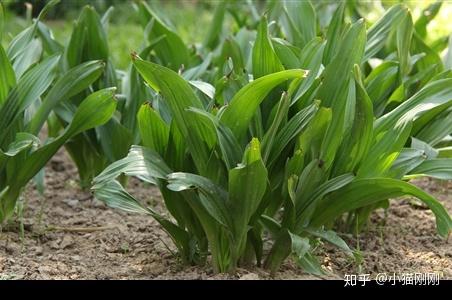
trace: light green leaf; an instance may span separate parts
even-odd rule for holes
[[[452,180],[452,158],[436,158],[438,159],[425,160],[415,168],[409,172],[410,173],[403,178],[405,179],[411,179],[419,177],[431,177],[443,180]]]
[[[385,178],[367,178],[365,179],[358,179],[338,190],[322,200],[317,207],[315,214],[311,223],[312,226],[320,226],[328,223],[332,221],[343,213],[373,204],[377,203],[382,200],[408,195],[414,196],[426,204],[432,211],[435,215],[438,233],[443,237],[447,237],[452,229],[452,221],[449,214],[439,202],[433,197],[415,186],[400,180]]]
[[[257,36],[254,44],[252,56],[253,71],[253,75],[255,79],[259,78],[266,75],[284,70],[284,68],[274,50],[270,37],[268,33],[267,24],[267,20],[264,15],[259,23]]]
[[[199,117],[194,114],[187,114],[186,110],[192,107],[200,109],[203,109],[202,103],[193,91],[188,83],[176,73],[169,69],[150,62],[144,61],[140,59],[134,59],[133,63],[135,67],[141,75],[151,86],[155,91],[161,93],[168,106],[171,110],[172,116],[176,122],[177,126],[185,140],[196,165],[201,175],[208,173],[207,164],[210,154],[206,146],[217,139],[214,134],[213,137],[211,131],[206,129],[202,121]]]
[[[220,120],[227,126],[228,126],[237,138],[241,139],[247,131],[248,127],[260,104],[271,90],[280,84],[288,80],[298,78],[302,78],[306,76],[306,71],[299,69],[297,70],[288,70],[275,73],[262,77],[248,84],[238,91],[230,102],[221,116]]]
[[[149,103],[144,103],[141,107],[138,113],[137,120],[141,138],[142,142],[144,146],[153,150],[160,154],[161,157],[164,157],[168,145],[169,135],[169,127],[161,118],[158,114],[151,106]]]
[[[51,89],[28,125],[28,131],[35,135],[37,135],[48,117],[52,109],[62,101],[68,99],[89,87],[89,85],[99,78],[104,68],[104,63],[99,61],[90,61],[77,66],[67,72],[59,78],[59,79]]]
[[[260,142],[256,139],[252,139],[245,152],[242,163],[243,164],[229,171],[229,178],[228,191],[229,189],[228,206],[230,209],[233,222],[235,235],[238,243],[246,236],[247,226],[251,218],[259,206],[265,193],[267,186],[267,170],[261,158]]]

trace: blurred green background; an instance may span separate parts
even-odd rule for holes
[[[126,68],[129,62],[129,53],[139,48],[143,39],[143,30],[139,24],[134,8],[134,2],[139,0],[63,0],[51,10],[45,20],[46,24],[51,28],[56,39],[64,43],[69,39],[73,24],[84,5],[92,5],[101,13],[105,12],[110,6],[114,7],[109,28],[108,36],[114,62],[117,67],[122,69]],[[189,44],[200,43],[206,34],[213,15],[214,6],[220,1],[227,1],[242,2],[248,0],[151,0],[147,1],[169,20],[176,29],[185,42]],[[31,18],[37,15],[47,0],[1,0],[6,8],[5,38],[2,42],[3,46],[7,45],[14,36],[30,24]],[[372,23],[381,15],[384,9],[394,4],[402,2],[408,5],[412,11],[414,19],[418,18],[424,8],[436,0],[401,1],[393,0],[372,1],[348,0],[357,2],[366,8],[366,18],[368,22]],[[428,44],[439,38],[452,33],[452,23],[450,19],[452,15],[452,0],[444,0],[440,12],[428,26],[429,36]],[[226,24],[233,24],[232,19],[229,15],[226,19]],[[329,3],[338,1],[330,0],[313,0]],[[253,0],[257,2],[262,2],[262,0]]]

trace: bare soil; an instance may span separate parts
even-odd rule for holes
[[[23,230],[17,226],[18,220],[0,233],[0,279],[273,279],[343,279],[345,274],[370,274],[374,276],[379,273],[422,273],[439,272],[443,278],[452,278],[452,242],[440,238],[436,233],[434,215],[423,206],[415,205],[410,198],[393,200],[388,211],[378,210],[373,216],[368,229],[357,236],[343,235],[350,246],[359,247],[363,258],[361,262],[350,259],[341,251],[328,245],[320,248],[318,255],[329,274],[320,278],[306,274],[291,261],[286,262],[274,277],[261,268],[240,269],[234,275],[214,274],[209,266],[201,267],[183,266],[174,254],[174,248],[166,234],[152,218],[111,209],[92,197],[89,192],[80,190],[77,183],[77,171],[65,152],[61,151],[47,164],[45,177],[46,187],[43,197],[31,184],[26,190],[22,199],[24,208],[22,218]],[[440,199],[450,213],[452,208],[451,182],[447,183],[428,180],[423,180],[415,183]],[[157,209],[163,211],[158,190],[132,179],[129,183],[129,190]]]

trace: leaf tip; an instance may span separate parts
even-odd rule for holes
[[[140,58],[136,51],[132,51],[130,55],[131,55],[131,57],[132,61],[136,61],[137,59],[141,59]]]

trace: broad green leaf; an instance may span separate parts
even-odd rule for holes
[[[39,21],[41,21],[45,16],[51,8],[60,2],[60,0],[52,0],[47,2],[43,9],[40,12],[37,18],[34,22],[34,24],[28,27],[15,37],[11,42],[7,50],[7,54],[11,62],[12,62],[26,49],[28,44],[32,41],[36,33]]]
[[[391,30],[397,27],[404,16],[408,15],[408,9],[402,4],[398,4],[388,9],[382,17],[370,27],[367,33],[368,39],[364,56],[363,60],[366,61],[370,58],[377,54],[385,45],[384,41],[386,40]]]
[[[311,246],[309,242],[309,239],[292,233],[286,229],[282,229],[278,235],[269,254],[265,263],[265,268],[269,269],[273,275],[279,268],[282,263],[290,254],[294,255],[297,261],[302,260],[308,254],[311,249]],[[311,274],[312,268],[303,269],[307,272]]]
[[[35,135],[37,135],[48,117],[52,109],[61,101],[68,99],[89,87],[101,74],[104,68],[104,63],[97,61],[91,61],[77,66],[70,70],[60,77],[60,78],[51,89],[28,125],[28,131]]]
[[[139,3],[140,7],[140,12],[147,18],[147,22],[153,22],[152,26],[148,34],[148,40],[151,41],[164,35],[164,39],[159,42],[154,48],[154,49],[163,65],[170,68],[175,71],[179,70],[183,64],[186,68],[189,63],[189,53],[187,47],[177,33],[166,25],[146,2],[143,1]]]
[[[28,107],[44,93],[53,81],[55,75],[53,71],[58,61],[59,57],[57,56],[51,56],[39,64],[34,67],[22,77],[14,88],[10,92],[3,105],[0,109],[0,126],[3,130],[3,132],[0,136],[0,145],[4,143],[6,138],[6,134],[14,122],[24,110]]]
[[[351,249],[349,247],[343,239],[335,232],[331,230],[306,228],[304,231],[316,237],[323,239],[328,242],[334,245],[343,250],[348,254],[351,255],[352,253]]]
[[[328,223],[332,221],[343,213],[373,204],[385,199],[398,197],[406,195],[414,196],[426,204],[432,211],[435,214],[438,233],[443,237],[447,237],[452,229],[452,221],[449,214],[439,202],[433,197],[415,186],[400,180],[385,178],[367,178],[365,179],[359,179],[334,192],[322,200],[317,207],[314,217],[311,223],[312,226],[320,226]]]
[[[421,150],[426,158],[429,159],[433,159],[437,157],[438,155],[438,151],[433,147],[429,144],[419,139],[411,137],[411,148],[419,150]]]
[[[225,16],[227,5],[227,1],[219,1],[216,5],[215,10],[212,17],[212,22],[209,27],[209,30],[207,34],[203,43],[203,46],[214,50],[219,43],[223,27],[223,23]]]
[[[144,214],[153,215],[153,211],[148,208],[143,206],[140,202],[124,190],[120,183],[115,180],[104,183],[101,187],[94,189],[94,197],[99,200],[103,201],[109,207],[123,210],[127,212]]]
[[[82,102],[73,119],[65,131],[61,136],[32,153],[23,163],[24,167],[17,171],[17,176],[16,181],[19,186],[23,185],[34,176],[67,140],[73,136],[81,132],[106,123],[110,118],[115,110],[116,104],[113,93],[114,89],[106,89],[94,93],[89,96]]]
[[[324,78],[323,83],[316,97],[321,100],[324,107],[332,107],[334,102],[338,102],[342,99],[337,99],[343,86],[347,84],[347,78],[352,77],[353,66],[356,64],[360,64],[364,51],[364,47],[366,43],[366,36],[365,25],[362,19],[353,24],[349,30],[344,35],[344,37],[338,48],[338,54],[325,69],[323,73]]]
[[[190,84],[195,87],[208,97],[211,99],[214,99],[215,93],[216,92],[215,87],[210,84],[206,82],[200,81],[189,81]]]
[[[323,183],[318,186],[314,186],[315,189],[312,191],[305,201],[303,201],[302,205],[298,205],[296,209],[296,221],[295,228],[297,233],[301,232],[309,223],[312,215],[314,212],[318,202],[324,197],[328,194],[333,192],[345,186],[354,180],[355,176],[351,174],[344,174],[337,177],[331,179]],[[305,192],[302,189],[301,192]]]
[[[151,106],[149,103],[144,103],[141,107],[138,113],[137,119],[142,143],[144,146],[153,150],[160,154],[161,157],[164,157],[168,145],[169,135],[169,127],[161,118],[158,114]]]
[[[294,69],[299,68],[301,64],[299,56],[300,54],[300,49],[290,44],[286,41],[282,39],[278,38],[272,38],[272,44],[274,48],[275,52],[279,59],[284,69]]]
[[[320,159],[325,163],[327,170],[332,166],[340,146],[343,141],[344,137],[349,131],[353,124],[353,118],[355,114],[356,93],[355,82],[352,78],[346,78],[345,83],[338,87],[341,90],[335,94],[336,100],[332,105],[332,115],[331,122],[325,133],[322,143],[320,154]]]
[[[437,117],[432,120],[425,125],[420,131],[416,133],[415,137],[426,142],[433,146],[437,144],[443,140],[449,133],[452,126],[452,110],[451,108],[437,115]]]
[[[373,112],[371,100],[367,94],[362,81],[360,70],[358,65],[355,65],[354,74],[355,74],[356,90],[356,106],[354,119],[352,128],[348,135],[347,135],[338,151],[338,156],[334,166],[334,172],[338,175],[348,172],[352,172],[358,167],[362,160],[367,154],[371,146],[373,134]]]
[[[397,179],[402,179],[402,177],[423,162],[426,158],[424,151],[418,149],[408,148],[403,148],[401,152],[397,158],[394,162],[390,169],[386,174],[389,177]]]
[[[319,73],[322,63],[322,58],[324,51],[325,46],[325,42],[319,38],[315,38],[310,41],[301,51],[300,61],[301,63],[301,67],[309,71],[306,79],[302,81],[298,89],[294,94],[291,105],[298,101],[309,89],[313,84]]]
[[[182,77],[186,80],[188,80],[192,81],[198,79],[207,71],[209,66],[211,65],[212,59],[212,55],[210,52],[203,60],[203,62],[199,65],[194,67],[187,70],[182,73]]]
[[[3,5],[4,4],[0,3],[0,44],[2,41],[3,35],[5,22],[4,21],[5,18],[4,13]]]
[[[293,186],[298,180],[298,175],[301,174],[304,167],[304,153],[299,149],[294,152],[293,156],[288,159],[285,165],[284,176],[282,188],[282,194],[283,198],[289,197],[293,202],[296,197],[293,195],[289,195],[289,192],[294,191],[294,188],[289,188],[288,185],[291,178],[295,182],[292,182]],[[296,175],[296,178],[292,177]]]
[[[45,165],[64,143],[69,139],[82,131],[104,124],[112,115],[115,110],[116,104],[112,91],[107,89],[99,91],[90,95],[82,102],[73,119],[62,135],[36,150],[22,160],[21,166],[11,170],[10,182],[8,182],[9,188],[0,201],[0,222],[9,217],[13,211],[21,190]]]
[[[322,143],[321,158],[325,163],[327,170],[331,167],[335,156],[343,137],[344,133],[351,127],[354,114],[355,101],[355,89],[352,77],[353,66],[360,63],[363,55],[366,38],[365,25],[363,20],[359,20],[351,26],[345,34],[338,50],[339,52],[325,69],[323,73],[324,79],[320,86],[316,96],[321,102],[322,106],[331,107],[333,112],[330,126],[328,128]]]
[[[289,28],[290,29],[288,33],[291,41],[295,45],[301,48],[303,47],[316,36],[317,30],[317,26],[316,13],[312,4],[309,0],[307,1],[284,1],[284,13],[288,20]]]
[[[410,68],[409,64],[410,56],[410,46],[412,37],[413,29],[413,24],[411,14],[408,12],[403,18],[400,23],[397,27],[397,32],[396,36],[397,42],[397,50],[399,62],[401,80],[404,76],[409,74]]]
[[[152,88],[157,92],[161,93],[171,111],[178,128],[185,139],[188,147],[200,174],[205,174],[208,172],[207,167],[207,162],[210,155],[206,146],[209,144],[208,139],[212,139],[211,131],[206,131],[204,126],[199,117],[193,114],[187,114],[186,110],[191,107],[203,109],[202,103],[195,94],[188,83],[176,73],[169,69],[150,62],[144,61],[140,59],[134,59],[133,64],[141,75]],[[214,141],[217,137],[213,136]]]
[[[290,119],[277,133],[272,144],[272,146],[269,158],[268,164],[270,167],[281,154],[286,146],[288,146],[291,142],[295,141],[297,136],[310,124],[318,110],[318,103],[315,103],[301,110]]]
[[[20,153],[28,151],[39,146],[40,142],[38,138],[30,134],[26,133],[18,133],[15,138],[14,142],[7,146],[6,152],[0,151],[0,170],[3,170],[4,166],[11,168],[11,164],[8,164],[9,160],[17,157],[16,165],[12,167],[13,172],[7,172],[6,177],[6,181],[10,180],[12,173],[14,173],[18,163],[19,163],[23,160],[23,156],[19,156]],[[2,184],[3,187],[3,181]]]
[[[329,65],[331,61],[335,58],[336,54],[339,53],[339,48],[341,41],[342,35],[345,29],[344,20],[345,2],[341,2],[338,6],[328,27],[328,30],[326,36],[327,43],[326,43],[324,52],[323,53],[323,65]]]
[[[302,209],[308,205],[308,201],[313,194],[316,190],[326,179],[326,173],[321,161],[317,160],[312,160],[303,170],[299,176],[297,186],[296,185],[294,204],[295,208],[295,224],[299,221],[296,217],[301,213]]]
[[[216,117],[206,111],[194,108],[190,108],[188,111],[195,113],[206,118],[211,122],[213,126],[217,136],[218,142],[222,155],[223,159],[228,170],[233,169],[240,162],[242,154],[242,147],[236,139],[229,128],[222,124],[220,120]]]
[[[374,135],[374,141],[372,146],[367,155],[363,160],[357,172],[358,177],[362,178],[365,177],[378,177],[384,175],[390,168],[402,150],[402,149],[409,137],[412,126],[411,121],[402,121],[397,123],[394,128],[391,128],[386,131]]]
[[[452,79],[443,79],[430,83],[419,91],[413,96],[391,111],[376,120],[374,128],[378,132],[380,132],[394,126],[397,121],[403,117],[412,120],[421,116],[437,106],[443,105],[450,105],[452,102]]]
[[[91,94],[79,105],[72,121],[67,128],[64,134],[66,136],[72,136],[92,128],[105,124],[110,119],[114,112],[116,107],[116,99],[114,99],[116,88],[107,88]]]
[[[413,38],[411,42],[412,48],[412,53],[424,53],[425,55],[417,62],[415,67],[418,71],[427,70],[431,70],[427,75],[423,77],[421,81],[419,82],[419,86],[423,86],[427,84],[436,74],[441,72],[444,70],[444,66],[440,57],[438,53],[425,43],[421,37],[416,33],[418,32],[413,32]]]
[[[172,171],[165,163],[158,154],[158,153],[152,150],[138,146],[132,146],[127,157],[126,157],[111,164],[94,179],[92,189],[95,190],[107,183],[112,181],[122,174],[129,176],[134,176],[144,181],[151,183],[155,183],[157,179],[165,179]]]
[[[41,41],[38,39],[32,39],[22,50],[20,54],[16,58],[13,63],[13,68],[16,74],[16,78],[20,79],[27,70],[40,61],[42,54],[43,49]]]
[[[102,60],[107,61],[109,57],[109,51],[107,37],[101,22],[101,18],[92,6],[85,6],[82,11],[76,23],[70,40],[67,48],[66,49],[66,57],[70,67],[74,67],[84,61],[89,60]]]
[[[110,161],[115,161],[122,158],[126,156],[129,149],[133,142],[133,136],[131,131],[127,128],[121,124],[117,118],[113,117],[106,123],[102,126],[95,128],[96,133],[102,149],[103,156],[107,158],[109,162]]]
[[[298,265],[305,271],[311,274],[317,275],[320,276],[325,274],[325,272],[322,268],[320,263],[316,257],[312,254],[312,253],[308,252],[302,257],[298,257],[297,260]]]
[[[398,63],[394,61],[384,61],[383,63],[371,71],[371,72],[368,76],[364,81],[366,90],[373,104],[375,116],[379,116],[383,113],[386,106],[386,102],[391,93],[395,88],[397,83],[398,67]]]
[[[301,78],[305,76],[307,72],[300,70],[288,70],[275,73],[262,77],[248,84],[237,92],[221,116],[220,120],[231,130],[238,139],[241,139],[246,132],[253,116],[254,116],[258,107],[270,91],[280,84],[290,79]]]
[[[283,121],[287,120],[290,102],[290,98],[288,97],[287,93],[283,93],[277,107],[277,110],[275,116],[271,125],[265,134],[262,142],[263,162],[267,162],[272,148],[274,144],[275,137],[279,128],[283,122]]]
[[[438,149],[439,155],[438,153],[438,158],[452,158],[452,147],[443,147]]]
[[[2,46],[0,44],[0,64],[2,67],[0,70],[0,107],[1,107],[7,97],[10,90],[12,88],[16,85],[16,77],[14,71],[10,62]]]
[[[227,37],[223,43],[223,48],[222,46],[221,54],[219,59],[221,59],[220,64],[222,70],[227,60],[226,58],[230,58],[233,63],[233,69],[236,74],[242,74],[245,69],[245,63],[243,55],[242,50],[239,45],[235,38]]]
[[[298,145],[296,148],[302,150],[304,154],[306,154],[309,159],[305,159],[305,161],[310,161],[313,159],[320,159],[320,154],[321,144],[327,129],[330,124],[332,116],[332,112],[331,108],[327,108],[321,107],[316,114],[313,119],[310,126],[302,133],[298,139]]]
[[[230,230],[232,230],[233,221],[226,205],[227,192],[207,178],[193,174],[180,172],[178,173],[172,173],[167,176],[168,185],[167,186],[168,189],[176,192],[184,191],[194,189],[198,190],[199,194],[199,198],[192,200],[195,201],[199,201],[206,211],[219,223],[223,225]]]
[[[278,72],[284,70],[284,68],[275,52],[273,47],[272,42],[268,33],[267,24],[267,17],[262,17],[258,27],[258,31],[255,43],[254,44],[252,56],[253,70],[253,75],[255,79],[259,78],[263,76]]]
[[[409,179],[426,176],[427,177],[431,177],[443,180],[452,180],[452,158],[436,158],[438,159],[425,160],[415,168],[409,172],[410,173],[403,178],[405,179]]]
[[[54,39],[53,34],[49,27],[44,24],[45,23],[39,22],[38,23],[38,36],[41,41],[42,41],[43,47],[46,53],[50,54],[48,55],[53,55],[62,52],[64,52],[64,48],[59,42]]]
[[[227,203],[231,213],[236,241],[238,244],[246,236],[247,226],[251,218],[259,206],[267,187],[267,170],[262,160],[261,155],[260,144],[257,139],[252,139],[245,152],[243,159],[242,164],[235,168],[229,171],[229,180],[228,187],[229,195]]]

